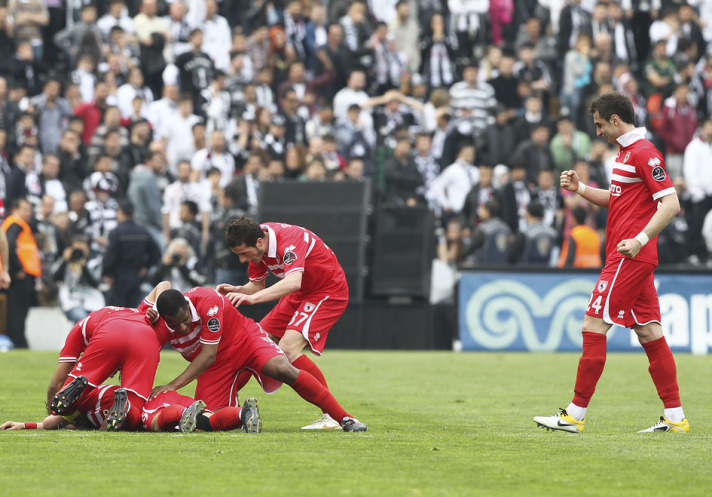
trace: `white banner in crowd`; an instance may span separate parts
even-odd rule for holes
[[[462,272],[459,284],[459,332],[463,350],[515,351],[549,352],[581,350],[581,323],[598,275],[555,271],[549,273],[501,272]],[[699,274],[658,274],[656,278],[664,332],[671,349],[676,352],[691,352],[697,354],[707,354],[712,345],[712,276]],[[608,351],[627,351],[642,350],[634,332],[614,326],[608,334]]]

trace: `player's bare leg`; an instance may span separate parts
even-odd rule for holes
[[[296,330],[287,330],[284,335],[278,343],[290,362],[298,369],[308,372],[318,380],[324,387],[328,389],[326,380],[322,372],[318,367],[303,351],[308,346],[308,342],[300,332]],[[327,413],[323,412],[322,416],[317,420],[309,425],[302,427],[302,429],[336,429],[340,428],[340,424]]]
[[[325,412],[329,413],[332,418],[340,420],[340,425],[344,431],[366,431],[366,425],[355,419],[343,409],[330,392],[309,373],[298,369],[287,360],[285,356],[280,355],[272,358],[265,363],[262,369],[262,373],[289,385],[304,399],[320,408]]]
[[[678,432],[689,432],[690,426],[685,416],[681,405],[674,358],[662,332],[662,328],[660,324],[653,322],[643,326],[635,326],[634,330],[638,336],[639,341],[644,348],[650,363],[649,372],[657,390],[658,394],[664,405],[664,415],[660,417],[660,421],[647,429],[639,431],[639,433],[663,431]]]

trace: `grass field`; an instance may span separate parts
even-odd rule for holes
[[[252,381],[242,393],[258,397],[264,424],[263,433],[249,436],[243,432],[178,434],[14,431],[0,433],[0,496],[203,496],[226,495],[259,496],[475,496],[479,495],[524,496],[699,496],[712,494],[712,357],[677,355],[682,400],[693,431],[685,435],[662,433],[636,435],[635,431],[652,425],[663,411],[647,371],[646,355],[611,354],[588,414],[586,430],[581,436],[537,429],[531,416],[550,414],[570,401],[578,354],[494,354],[430,352],[363,352],[329,351],[318,361],[342,406],[368,425],[368,433],[306,432],[298,429],[321,414],[287,387],[268,397]],[[17,351],[0,355],[0,420],[37,421],[42,420],[45,390],[56,361],[56,353]],[[164,353],[156,379],[161,384],[171,380],[187,364],[175,353]]]

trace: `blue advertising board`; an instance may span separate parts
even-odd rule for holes
[[[598,274],[555,271],[549,273],[499,272],[463,272],[459,282],[459,334],[463,350],[512,351],[581,351],[581,326],[585,311]],[[660,303],[663,331],[672,350],[705,355],[712,346],[712,276],[700,274],[657,274],[655,281]],[[627,351],[642,350],[632,330],[614,327],[608,332],[608,351]]]

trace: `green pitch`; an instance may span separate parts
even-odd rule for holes
[[[250,496],[468,496],[472,495],[531,496],[637,496],[710,495],[712,487],[712,399],[709,386],[712,375],[712,357],[676,356],[683,401],[693,432],[684,435],[663,433],[637,435],[634,431],[651,426],[663,411],[647,371],[645,354],[610,354],[598,391],[590,407],[585,432],[579,436],[536,428],[532,416],[552,414],[570,401],[578,354],[493,354],[426,352],[357,352],[329,351],[316,362],[322,367],[333,392],[346,409],[368,425],[367,433],[307,432],[298,428],[315,420],[321,414],[287,387],[267,397],[252,380],[241,394],[258,397],[264,425],[261,435],[248,435],[243,432],[178,434],[14,431],[0,433],[0,495],[5,496]],[[45,391],[58,354],[18,351],[0,355],[0,420],[35,421],[42,420]],[[176,353],[163,353],[156,382],[168,382],[187,365]]]

